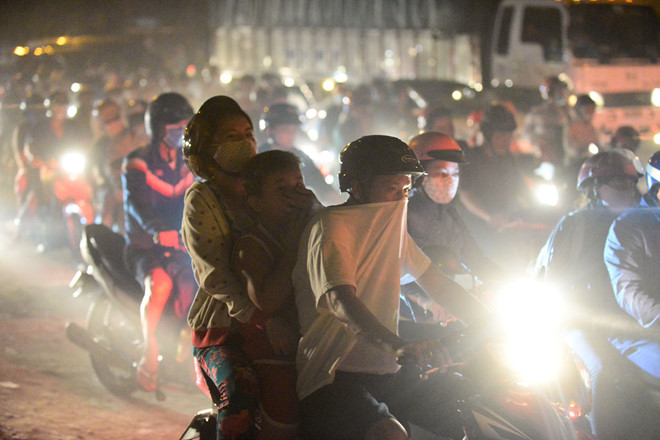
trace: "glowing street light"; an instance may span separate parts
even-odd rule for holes
[[[13,53],[18,56],[23,56],[28,55],[30,51],[29,47],[25,46],[17,46],[14,50],[14,52]]]

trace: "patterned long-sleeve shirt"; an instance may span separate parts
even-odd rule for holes
[[[233,319],[246,323],[262,325],[268,316],[259,310],[250,300],[238,276],[233,272],[231,264],[231,254],[234,241],[253,225],[253,221],[237,207],[232,206],[210,182],[195,182],[186,193],[182,225],[183,240],[192,259],[194,272],[199,288],[189,312],[188,321],[193,331],[193,343],[197,348],[220,344],[229,332]]]

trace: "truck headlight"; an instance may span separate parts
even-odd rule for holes
[[[653,106],[660,107],[660,88],[654,88],[651,94],[651,102]]]

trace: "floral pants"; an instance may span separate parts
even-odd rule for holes
[[[194,348],[194,354],[203,370],[212,380],[218,389],[220,397],[218,412],[217,439],[222,440],[250,440],[255,438],[260,426],[260,419],[258,395],[259,386],[257,376],[242,351],[237,344],[228,343],[221,345],[202,348]]]

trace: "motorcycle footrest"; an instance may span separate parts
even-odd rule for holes
[[[179,440],[197,440],[216,439],[217,423],[217,412],[211,408],[206,410],[198,412],[193,418],[182,435]]]

